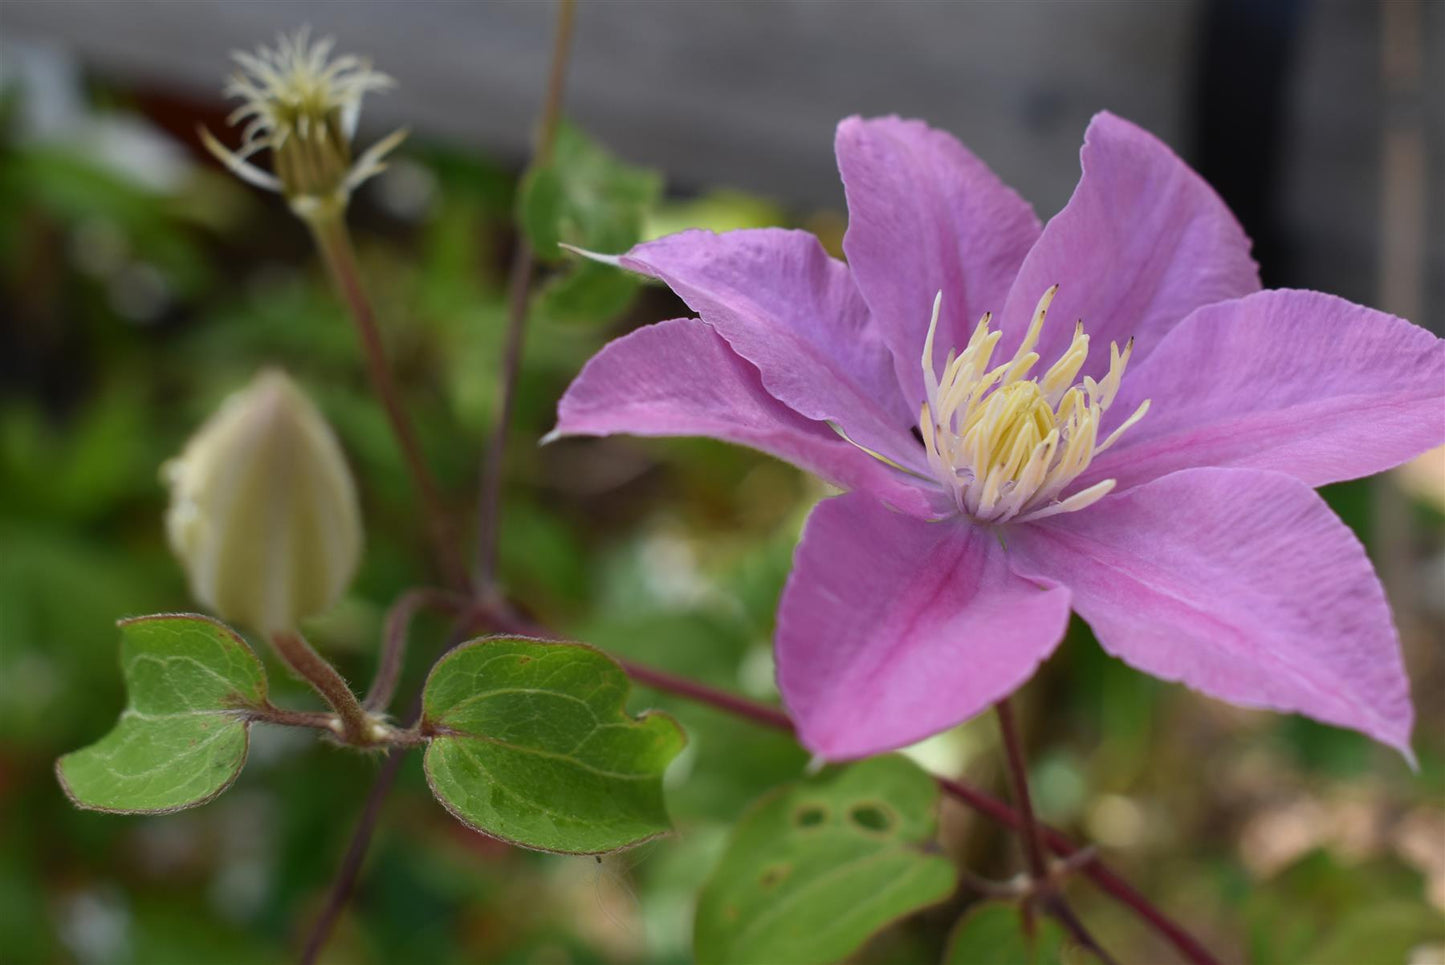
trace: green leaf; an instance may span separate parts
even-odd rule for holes
[[[923,851],[935,832],[938,790],[930,777],[904,757],[885,756],[826,771],[819,776],[787,786],[761,800],[741,819],[720,864],[700,894],[694,941],[698,962],[741,965],[833,962],[845,958],[889,922],[946,898],[956,886],[956,870],[949,859]]]
[[[1054,919],[1036,913],[1034,920],[1035,934],[1031,937],[1024,932],[1021,911],[1016,904],[991,900],[974,906],[959,920],[950,937],[943,965],[1061,965],[1065,935],[1061,926]]]
[[[627,251],[641,240],[646,219],[661,193],[661,180],[655,172],[630,166],[618,160],[573,126],[565,123],[559,129],[551,164],[530,170],[523,179],[518,198],[518,222],[540,259],[548,262],[567,261],[566,269],[551,280],[540,295],[540,309],[550,317],[583,320],[603,320],[623,310],[637,287],[637,279],[619,269],[565,256],[559,245],[565,244],[612,255]]]
[[[438,663],[429,676],[424,693],[424,730],[432,736],[423,763],[434,796],[460,821],[484,833],[532,849],[568,853],[605,853],[640,843],[670,831],[662,790],[662,773],[686,742],[681,728],[669,716],[653,713],[634,719],[623,711],[630,684],[625,672],[608,657],[591,647],[514,638],[491,638],[462,645]]]
[[[168,614],[121,621],[121,665],[129,700],[115,728],[95,744],[62,757],[57,763],[57,775],[67,795],[80,808],[122,813],[163,813],[207,803],[231,785],[244,764],[248,748],[248,721],[242,711],[266,702],[266,681],[262,665],[242,639],[224,625],[207,617],[185,614]]]

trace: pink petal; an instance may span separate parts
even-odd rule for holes
[[[1383,592],[1360,543],[1307,485],[1284,474],[1254,470],[1188,469],[1156,480],[1084,510],[1011,530],[1007,535],[1017,571],[1063,582],[1072,592],[1075,609],[1091,624],[1104,649],[1140,670],[1239,705],[1300,713],[1327,723],[1355,729],[1400,750],[1408,759],[1413,713],[1397,636]]]
[[[859,757],[903,746],[955,725],[985,709],[1026,681],[1062,638],[1069,615],[1069,593],[1050,580],[1025,580],[1012,573],[996,535],[956,520],[932,524],[892,513],[864,494],[848,494],[820,502],[808,520],[779,609],[776,645],[779,685],[803,743],[815,753],[834,760]]]
[[[1407,321],[1324,294],[1301,291],[1267,291],[1200,309],[1169,333],[1145,362],[1129,369],[1111,414],[1127,414],[1146,398],[1153,399],[1149,414],[1122,437],[1115,448],[1103,454],[1080,485],[1112,476],[1123,489],[1190,466],[1234,466],[1281,471],[1314,485],[1374,474],[1445,442],[1445,342]]]
[[[756,369],[735,354],[717,333],[699,319],[676,319],[647,326],[608,344],[588,362],[559,403],[559,420],[549,439],[567,435],[604,435],[623,433],[646,436],[710,436],[765,451],[843,487],[863,489],[901,510],[923,516],[932,514],[928,495],[896,471],[888,468],[841,439],[831,428],[798,415],[764,390]]]
[[[638,246],[619,261],[626,268],[660,278],[727,341],[734,351],[757,367],[767,392],[807,418],[838,423],[855,441],[914,468],[926,472],[922,449],[909,434],[918,413],[903,402],[892,377],[889,354],[870,325],[867,307],[854,286],[846,266],[828,256],[815,236],[803,231],[756,229],[717,234],[701,230],[686,231]]]
[[[1107,371],[1110,341],[1123,345],[1134,337],[1136,361],[1150,353],[1166,332],[1199,306],[1251,293],[1259,288],[1257,269],[1249,254],[1250,242],[1231,213],[1214,191],[1164,144],[1145,131],[1109,113],[1099,113],[1090,124],[1081,153],[1082,177],[1069,203],[1046,226],[1009,293],[1003,321],[1005,335],[999,349],[1013,352],[1043,293],[1052,285],[1060,285],[1037,349],[1045,366],[1052,363],[1069,345],[1076,320],[1083,319],[1093,350],[1081,374],[1099,378]]]
[[[963,345],[984,311],[1001,312],[1012,279],[1041,230],[1033,209],[952,136],[918,121],[889,117],[865,120],[854,116],[839,123],[834,144],[850,210],[844,245],[856,282],[871,308],[878,330],[893,352],[899,381],[914,409],[923,401],[921,356],[935,295],[941,290],[944,296],[939,325],[940,365],[949,348]]]

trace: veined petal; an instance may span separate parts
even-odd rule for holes
[[[1115,412],[1128,413],[1146,398],[1153,400],[1149,415],[1128,431],[1114,449],[1100,456],[1083,481],[1115,477],[1121,490],[1180,469],[1196,466],[1233,466],[1281,471],[1314,486],[1372,474],[1399,464],[1445,441],[1445,341],[1402,319],[1317,292],[1279,290],[1263,292],[1199,309],[1169,333],[1146,361],[1128,373]]]
[[[815,236],[807,232],[776,229],[750,229],[717,234],[702,230],[686,231],[638,246],[619,260],[623,267],[661,279],[759,371],[764,388],[779,400],[808,419],[836,422],[857,442],[917,471],[925,468],[922,451],[909,433],[917,415],[896,390],[888,351],[871,327],[867,308],[844,265],[828,256]]]
[[[1152,352],[1165,333],[1199,306],[1256,292],[1260,285],[1248,238],[1218,195],[1161,141],[1127,121],[1106,112],[1096,115],[1087,130],[1081,154],[1082,177],[1069,203],[1049,222],[1025,261],[1010,291],[1001,322],[1005,335],[999,351],[1010,354],[1023,336],[1039,296],[1052,285],[1060,285],[1050,314],[1068,323],[1082,318],[1096,347],[1080,373],[1098,379],[1107,371],[1110,341],[1123,346],[1133,337],[1135,364]],[[1043,359],[1057,358],[1069,345],[1072,324],[1046,326],[1036,350]]]
[[[604,435],[623,433],[645,436],[709,436],[765,451],[845,488],[866,490],[900,510],[923,517],[934,514],[929,495],[898,471],[889,468],[847,442],[826,425],[802,417],[764,390],[756,369],[737,355],[711,327],[699,319],[676,319],[647,326],[610,343],[585,366],[559,403],[559,421],[548,439],[569,435]]]
[[[851,493],[820,502],[808,520],[779,609],[776,645],[779,685],[802,742],[814,753],[833,760],[860,757],[904,746],[970,718],[1024,683],[1061,640],[1069,615],[1069,593],[1053,581],[1021,578],[1012,572],[995,535],[959,521],[928,523],[891,512],[865,494]]]
[[[938,337],[943,346],[963,346],[983,312],[1001,310],[1010,283],[1039,234],[1040,224],[1032,208],[954,137],[918,121],[889,117],[870,119],[851,117],[839,123],[834,145],[850,212],[844,245],[853,275],[873,314],[875,326],[892,351],[899,383],[915,407],[924,398],[918,362],[936,293],[944,292]]]
[[[1075,608],[1094,630],[1105,650],[1140,670],[1242,706],[1300,713],[1330,724],[1355,729],[1397,749],[1409,759],[1413,712],[1397,636],[1383,592],[1359,541],[1306,484],[1279,472],[1213,468],[1183,470],[1103,501],[1086,511],[1011,529],[1009,543],[1016,571],[1066,584]]]

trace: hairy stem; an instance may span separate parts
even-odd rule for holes
[[[297,711],[276,707],[268,702],[263,707],[248,709],[245,713],[246,719],[256,722],[287,726],[303,727],[321,730],[336,734],[342,729],[340,719],[336,714],[321,712]]]
[[[525,325],[534,264],[533,252],[526,238],[519,235],[508,279],[508,317],[495,419],[481,467],[474,568],[476,596],[483,599],[490,594],[495,580],[504,456],[511,422],[525,338]],[[560,120],[567,68],[569,63],[576,0],[559,0],[548,83],[538,129],[533,164],[540,167],[550,163]]]
[[[341,864],[333,879],[325,906],[309,930],[299,962],[303,965],[314,965],[358,881],[367,851],[380,818],[383,805],[395,782],[408,747],[401,744],[390,749],[387,760],[371,786]],[[467,610],[459,615],[439,659],[463,641],[472,629],[478,617],[477,611]],[[420,736],[420,724],[423,713],[423,693],[419,690],[414,697],[406,719],[407,729],[399,734],[412,739],[411,744],[425,743],[425,738]]]
[[[462,589],[466,584],[465,572],[450,537],[451,531],[437,484],[425,462],[412,424],[403,406],[399,390],[386,356],[374,313],[363,287],[349,232],[342,212],[308,219],[307,223],[335,288],[347,307],[362,347],[369,379],[386,416],[401,451],[404,463],[420,500],[433,553],[442,577],[449,586]]]
[[[374,742],[373,730],[370,719],[345,681],[331,664],[317,653],[301,635],[293,631],[282,631],[271,634],[269,639],[279,656],[298,676],[307,681],[335,712],[341,723],[341,738],[352,745],[367,746]]]
[[[374,713],[382,713],[391,702],[400,678],[411,620],[421,609],[433,609],[456,614],[468,601],[449,592],[432,588],[418,588],[406,592],[393,604],[386,617],[383,639],[383,645],[376,676],[362,703],[363,708]]]

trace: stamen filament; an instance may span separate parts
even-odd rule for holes
[[[995,366],[989,365],[1002,333],[991,329],[991,315],[983,316],[962,351],[950,351],[939,375],[933,360],[943,292],[935,297],[922,359],[926,397],[920,407],[920,434],[937,481],[951,494],[960,512],[984,523],[1033,520],[1085,508],[1107,495],[1115,483],[1108,479],[1061,499],[1061,494],[1091,463],[1094,455],[1110,446],[1149,411],[1147,400],[1100,444],[1099,428],[1118,391],[1132,351],[1132,341],[1122,349],[1111,343],[1109,369],[1102,379],[1078,376],[1088,358],[1090,340],[1082,321],[1077,322],[1070,345],[1040,377],[1028,378],[1041,359],[1035,350],[1059,286],[1052,286],[1043,295],[1013,357]]]

